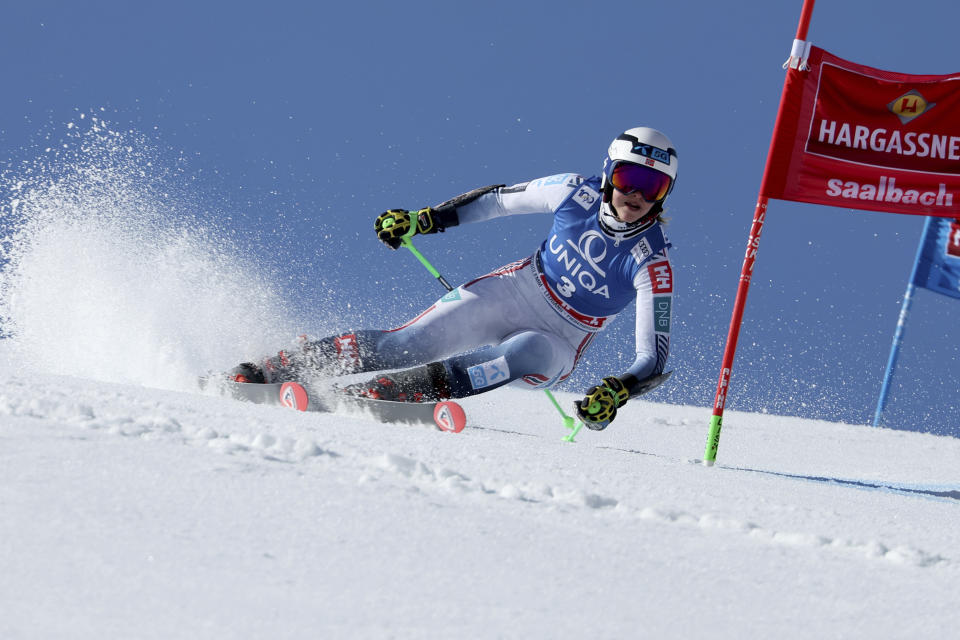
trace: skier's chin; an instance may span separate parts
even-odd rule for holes
[[[648,212],[644,210],[644,207],[636,207],[628,205],[624,205],[621,212],[621,208],[617,208],[613,210],[614,216],[620,222],[627,224],[632,224],[641,220]]]

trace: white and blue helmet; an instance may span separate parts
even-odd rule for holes
[[[647,167],[667,175],[670,179],[670,184],[666,194],[657,202],[652,213],[659,214],[666,198],[673,189],[678,173],[678,155],[675,147],[668,137],[660,131],[646,127],[636,127],[628,130],[617,137],[610,145],[604,162],[601,188],[603,195],[604,208],[608,208],[612,197],[613,186],[611,179],[613,171],[618,164],[625,162]]]

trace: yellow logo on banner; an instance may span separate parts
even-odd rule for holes
[[[926,99],[916,90],[911,90],[888,104],[887,108],[900,119],[902,124],[906,124],[912,120],[933,108],[936,103],[928,103]]]

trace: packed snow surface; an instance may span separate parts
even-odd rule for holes
[[[10,365],[0,390],[0,609],[1,638],[517,637],[688,638],[946,637],[960,622],[955,586],[960,582],[960,485],[956,473],[960,442],[947,437],[728,411],[717,466],[700,465],[708,416],[706,409],[635,401],[605,433],[581,432],[572,444],[561,440],[566,431],[546,397],[529,391],[503,390],[464,402],[471,424],[459,435],[424,427],[379,424],[361,416],[310,414],[185,392],[43,374],[22,376]]]
[[[277,350],[304,326],[315,335],[347,322],[342,309],[290,309],[290,295],[225,233],[179,198],[138,142],[95,123],[68,140],[76,149],[0,175],[0,382],[0,639],[195,638],[946,638],[960,626],[956,589],[960,581],[960,439],[727,410],[717,466],[701,465],[710,410],[631,400],[606,432],[583,431],[570,443],[560,416],[542,393],[507,388],[465,400],[469,427],[458,435],[416,426],[379,424],[364,416],[302,413],[200,394],[196,376]],[[568,412],[574,395],[558,395]]]

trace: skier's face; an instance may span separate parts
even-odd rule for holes
[[[647,215],[653,207],[655,203],[647,202],[639,192],[634,192],[626,196],[617,189],[613,189],[612,201],[611,203],[615,215],[621,222],[628,223],[632,223],[641,219]]]

